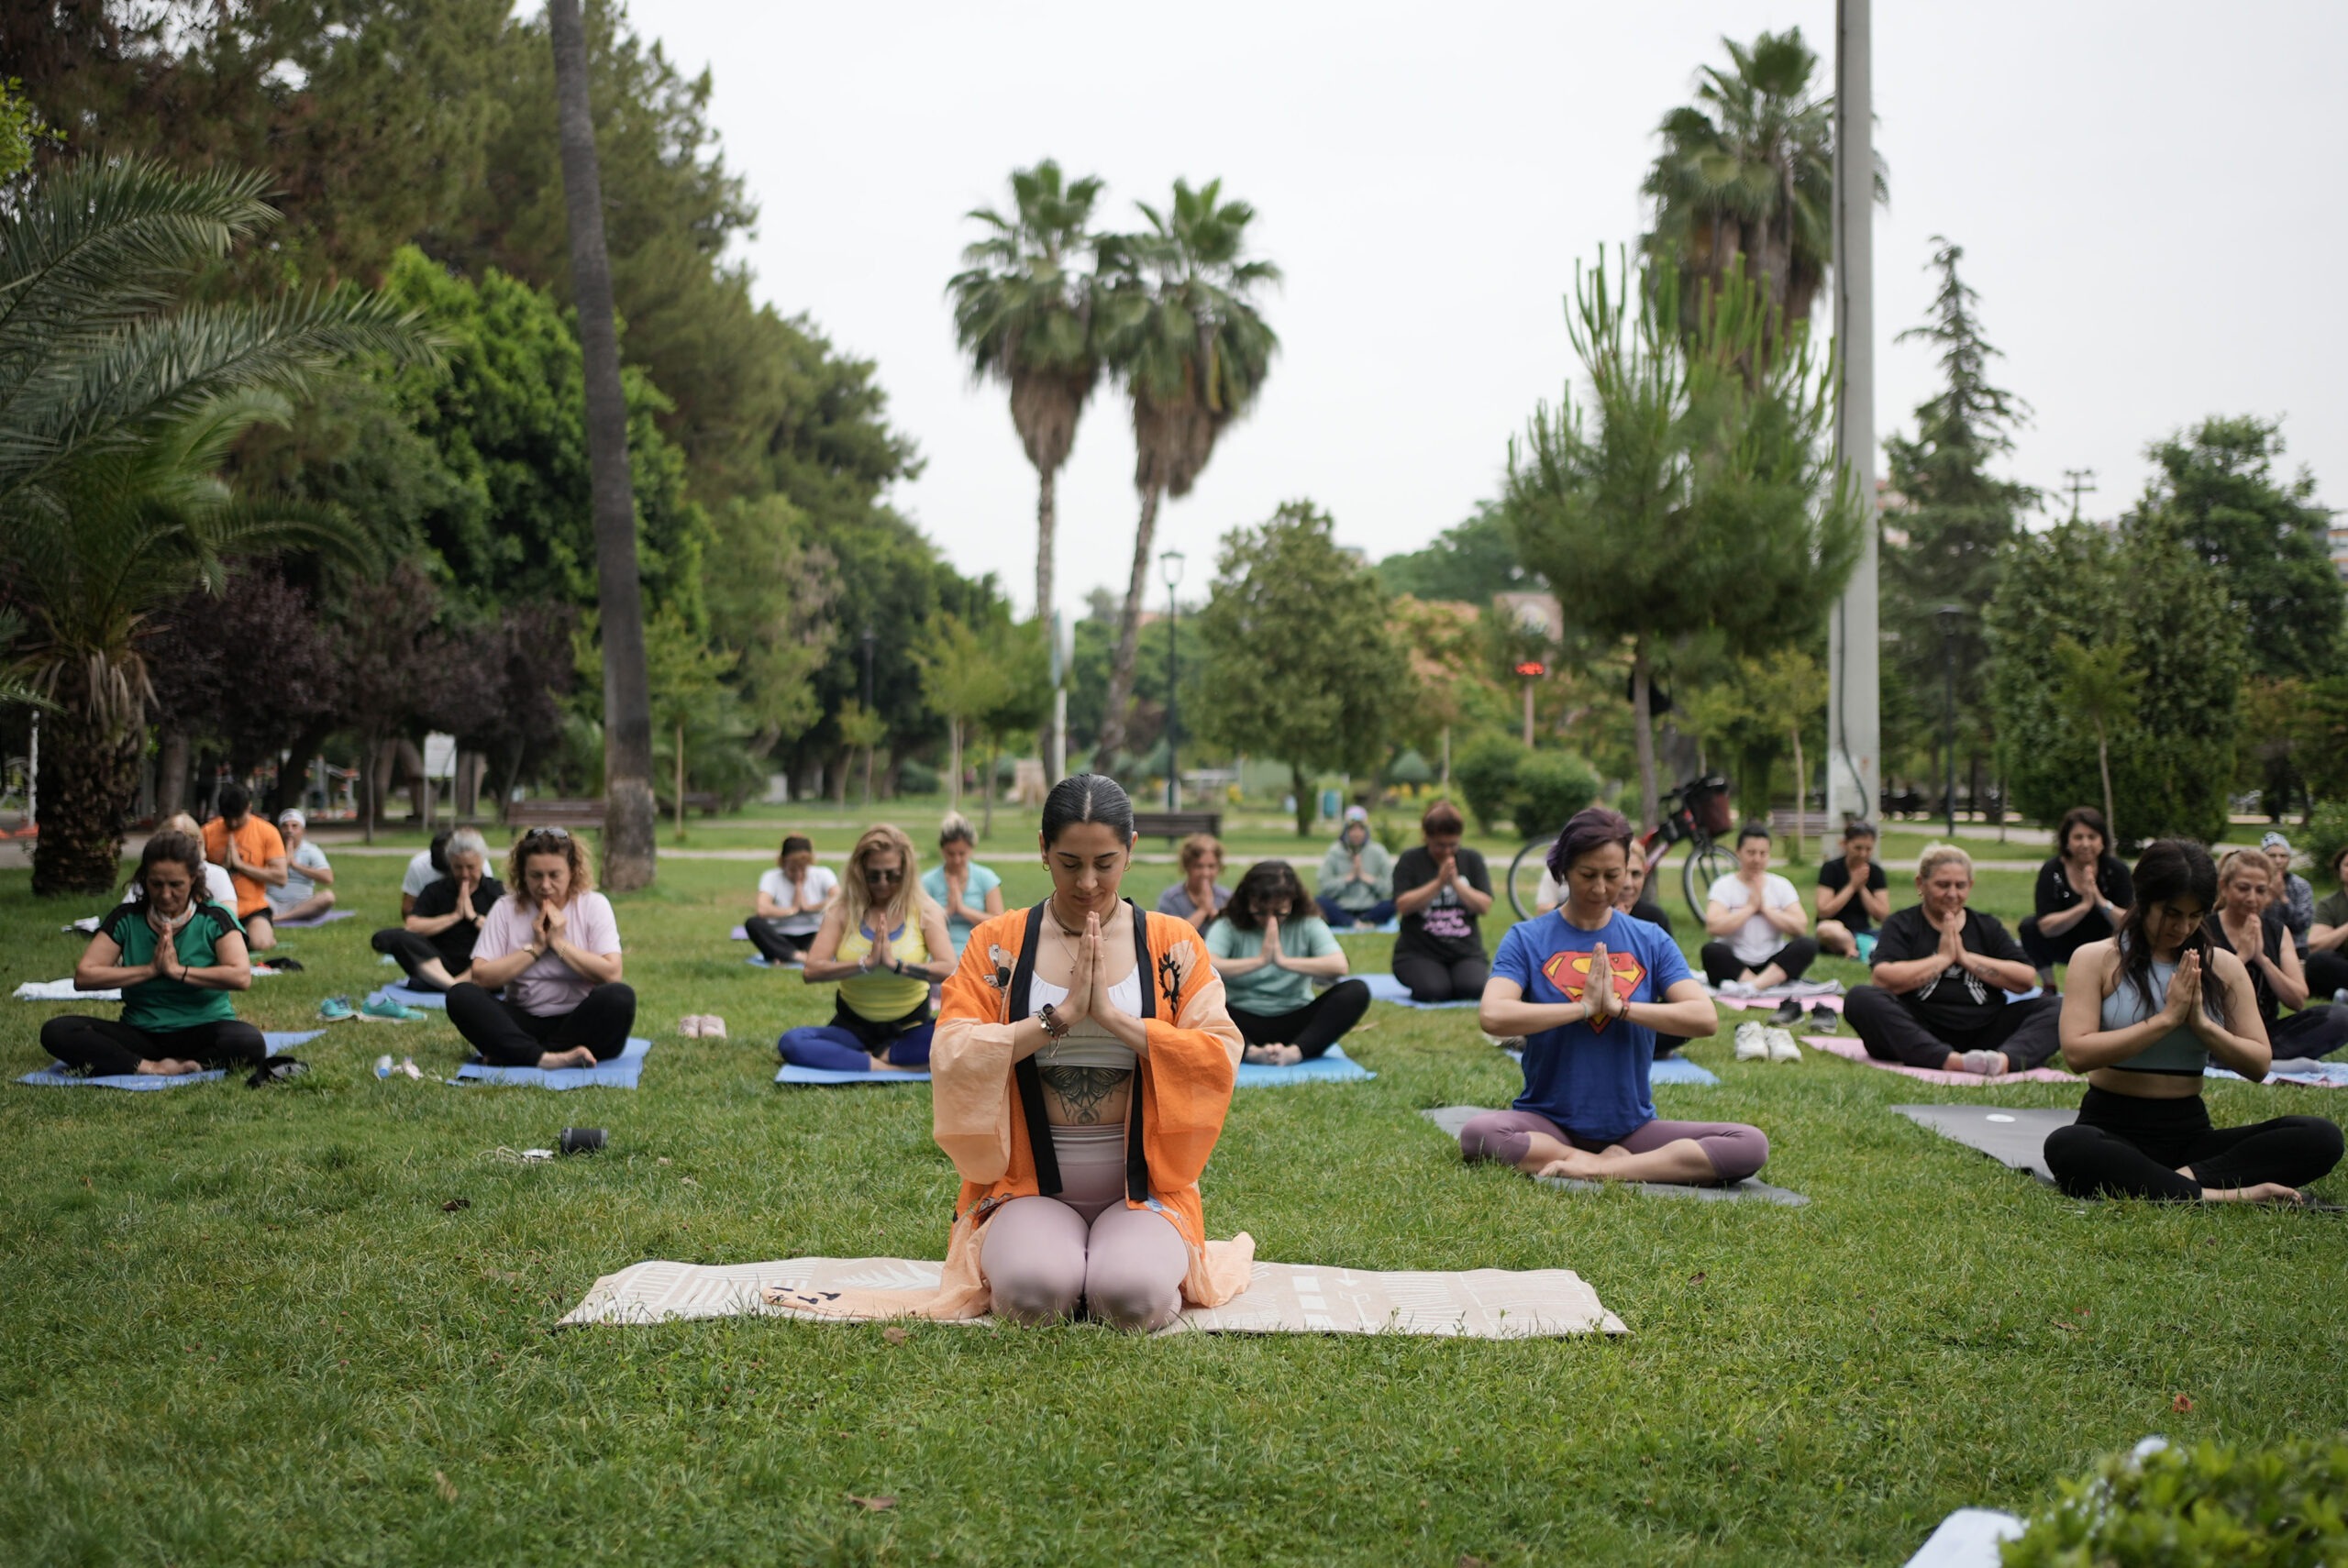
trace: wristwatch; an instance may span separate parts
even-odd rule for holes
[[[1057,1012],[1055,1005],[1047,1003],[1036,1011],[1035,1017],[1048,1037],[1056,1042],[1066,1037],[1071,1026],[1061,1021]]]

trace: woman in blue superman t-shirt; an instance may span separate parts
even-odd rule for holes
[[[1620,911],[1615,903],[1631,852],[1632,826],[1620,813],[1594,806],[1569,821],[1548,857],[1548,867],[1567,889],[1565,900],[1551,913],[1512,927],[1502,941],[1482,995],[1479,1021],[1488,1033],[1524,1036],[1525,1090],[1510,1110],[1479,1114],[1459,1134],[1466,1159],[1499,1161],[1537,1176],[1677,1183],[1734,1183],[1756,1174],[1767,1158],[1767,1136],[1748,1125],[1658,1121],[1648,1090],[1656,1035],[1709,1036],[1717,1029],[1717,1012],[1672,938],[1658,927]],[[1611,984],[1590,985],[1593,973],[1609,977]]]

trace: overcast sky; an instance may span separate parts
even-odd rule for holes
[[[1217,176],[1260,212],[1253,241],[1287,276],[1264,304],[1283,345],[1254,414],[1227,432],[1193,494],[1162,511],[1159,541],[1190,554],[1188,600],[1203,585],[1219,536],[1302,495],[1333,513],[1340,539],[1378,556],[1417,547],[1497,491],[1509,437],[1572,372],[1560,304],[1577,262],[1638,236],[1655,126],[1729,35],[1800,25],[1832,84],[1833,0],[1611,0],[1606,4],[1325,4],[779,6],[745,0],[632,0],[633,23],[688,70],[714,70],[714,123],[764,215],[747,259],[760,299],[814,318],[844,351],[876,359],[895,423],[919,441],[927,468],[893,497],[965,571],[995,573],[1024,611],[1032,598],[1035,486],[1000,389],[969,384],[942,292],[971,232],[967,209],[1007,203],[1008,171],[1047,156],[1108,182],[1104,223],[1136,223],[1131,203]],[[2213,411],[2284,416],[2289,466],[2311,465],[2326,502],[2348,496],[2348,393],[2335,370],[2342,326],[2321,280],[2348,246],[2348,206],[2324,196],[2348,3],[2248,0],[2219,6],[2150,0],[1969,0],[1964,5],[1877,3],[1874,59],[1878,149],[1888,161],[1892,202],[1876,216],[1878,431],[1905,429],[1935,384],[1930,346],[1890,341],[1927,312],[1932,235],[1959,242],[2005,384],[2035,406],[2012,472],[2051,491],[2072,467],[2096,470],[2090,513],[2117,512],[2143,488],[2145,443]],[[1090,404],[1060,486],[1059,605],[1076,613],[1089,588],[1124,583],[1135,510],[1127,405],[1107,387]]]

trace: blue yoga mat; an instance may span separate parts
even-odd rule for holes
[[[446,993],[416,989],[401,983],[393,983],[368,996],[368,1000],[374,1001],[386,999],[414,1008],[446,1011]]]
[[[803,964],[777,964],[760,955],[752,956],[746,961],[751,966],[799,969],[803,968]]]
[[[1697,1063],[1675,1055],[1656,1060],[1652,1063],[1649,1075],[1651,1083],[1677,1084],[1697,1086],[1716,1085],[1720,1081],[1715,1075]],[[1523,1055],[1520,1051],[1506,1052],[1512,1061],[1522,1064]]]
[[[553,1069],[495,1066],[481,1062],[470,1062],[460,1067],[457,1076],[460,1081],[563,1090],[591,1087],[637,1088],[646,1056],[653,1045],[648,1038],[630,1037],[621,1055],[591,1067]]]
[[[357,918],[357,911],[331,909],[322,915],[299,921],[272,919],[272,923],[278,930],[312,929],[343,920]]]
[[[1346,1055],[1342,1046],[1337,1044],[1320,1058],[1281,1067],[1242,1063],[1236,1070],[1235,1088],[1271,1087],[1310,1082],[1343,1082],[1369,1080],[1377,1076]],[[778,1073],[774,1082],[814,1086],[850,1085],[892,1085],[931,1082],[929,1072],[891,1071],[857,1072],[818,1068],[785,1064]]]
[[[1382,934],[1399,934],[1399,920],[1390,920],[1383,924],[1365,930],[1356,927],[1333,931],[1333,934],[1340,938],[1354,935]]]
[[[2348,1087],[2348,1063],[2300,1058],[2284,1058],[2274,1061],[2270,1068],[2269,1081],[2277,1077],[2295,1079],[2305,1085],[2320,1085],[2328,1087]],[[2205,1077],[2243,1081],[2242,1076],[2231,1070],[2212,1066],[2205,1068]]]
[[[92,1087],[137,1091],[166,1089],[196,1083],[218,1081],[227,1076],[225,1068],[175,1077],[131,1074],[88,1077],[76,1076],[66,1070],[62,1063],[54,1063],[48,1068],[20,1077],[17,1082],[38,1087]],[[324,1031],[269,1032],[263,1036],[269,1052],[273,1056],[315,1038]]]
[[[1480,999],[1439,1002],[1420,1002],[1412,999],[1407,988],[1394,975],[1374,973],[1360,977],[1367,984],[1374,999],[1390,1002],[1405,1007],[1424,1009],[1471,1008],[1478,1006]]]

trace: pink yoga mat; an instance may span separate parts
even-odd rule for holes
[[[2024,1081],[2075,1084],[2080,1081],[2072,1075],[2043,1066],[1990,1077],[1962,1072],[1920,1068],[1871,1057],[1858,1041],[1830,1036],[1806,1035],[1801,1038],[1808,1046],[1862,1065],[1889,1071],[1933,1084],[1961,1087],[1981,1087]]]

